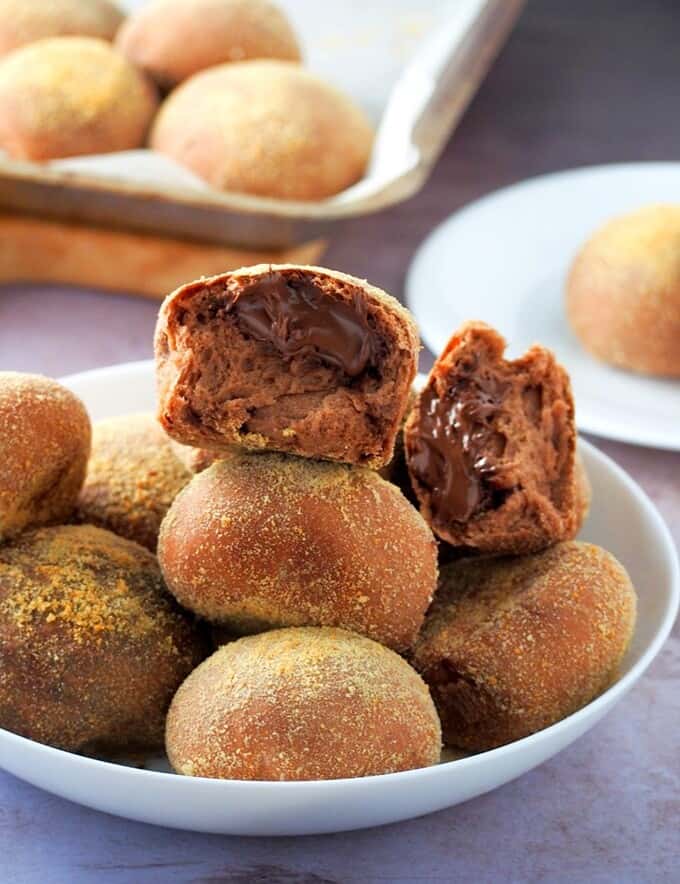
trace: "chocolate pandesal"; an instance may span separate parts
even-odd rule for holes
[[[76,513],[77,521],[98,525],[155,551],[161,522],[176,495],[189,480],[192,474],[175,455],[171,442],[152,415],[143,413],[126,415],[99,421],[93,425],[92,451],[84,484],[79,496]]]
[[[141,147],[158,101],[151,83],[105,41],[96,38],[66,36],[44,39],[15,50],[0,60],[0,148],[15,159],[41,161],[62,157],[118,151]]]
[[[370,156],[374,132],[363,112],[346,96],[294,63],[268,60],[225,64],[198,73],[183,83],[165,100],[155,121],[151,135],[151,147],[181,163],[219,190],[290,200],[322,200],[347,188],[363,176]]]
[[[618,367],[645,374],[680,378],[680,205],[652,205],[612,219],[592,235],[576,256],[569,272],[566,289],[566,310],[571,327],[584,347],[596,358]]]
[[[269,0],[152,0],[131,13],[116,35],[116,46],[138,67],[144,70],[164,89],[170,88],[201,70],[228,62],[235,62],[264,58],[299,61],[301,56],[295,33],[282,10]]]
[[[371,470],[277,454],[244,452],[217,463],[195,476],[174,501],[161,527],[157,552],[167,586],[181,604],[210,621],[223,624],[234,633],[252,633],[283,626],[337,626],[361,633],[399,651],[412,646],[435,588],[437,573],[435,541],[427,525],[398,489]]]
[[[160,310],[155,342],[160,422],[168,434],[181,443],[226,452],[236,444],[255,449],[273,449],[305,456],[380,467],[390,461],[416,369],[419,339],[410,314],[392,297],[364,281],[327,269],[294,265],[261,265],[186,284],[167,297]]]
[[[184,775],[249,780],[324,780],[375,775],[429,766],[440,760],[441,728],[429,692],[419,675],[395,653],[366,638],[342,630],[323,628],[288,628],[242,639],[223,646],[190,675],[174,697],[167,719],[166,750],[174,770]]]
[[[91,437],[90,422],[84,406],[76,396],[57,382],[42,376],[12,372],[0,372],[0,542],[17,534],[25,528],[66,520],[71,515],[85,475]]]
[[[155,557],[142,547],[96,527],[71,525],[31,530],[0,550],[0,726],[26,737],[64,749],[97,754],[159,748],[162,744],[166,710],[177,687],[207,653],[206,643],[190,619],[166,592]]]
[[[412,483],[424,517],[441,539],[456,547],[489,554],[517,554],[540,550],[552,543],[573,537],[581,520],[576,497],[574,408],[569,377],[550,351],[536,345],[515,361],[504,360],[505,340],[485,323],[469,322],[453,336],[436,362],[405,427],[406,456]]]
[[[117,4],[108,0],[0,0],[0,56],[24,45],[44,38],[71,35],[77,35],[112,40],[124,16]]]
[[[633,633],[636,614],[636,594],[624,567],[607,551],[588,543],[564,542],[538,554],[514,558],[467,559],[444,566],[439,587],[413,654],[413,664],[429,685],[441,719],[445,743],[461,749],[481,751],[508,743],[555,723],[590,702],[613,681]]]

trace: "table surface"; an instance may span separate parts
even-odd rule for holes
[[[556,758],[493,793],[423,819],[363,832],[297,839],[244,839],[175,832],[111,817],[65,802],[0,772],[0,880],[4,882],[203,882],[317,882],[498,881],[649,882],[676,881],[680,846],[680,757],[677,733],[680,720],[680,629],[675,633],[640,684],[600,725]],[[399,296],[410,257],[427,232],[456,208],[486,192],[525,177],[567,167],[604,162],[677,159],[680,147],[677,83],[680,76],[680,13],[674,0],[602,0],[597,4],[576,0],[535,0],[528,8],[423,192],[399,209],[352,224],[328,252],[324,263],[370,279]],[[88,368],[150,356],[156,306],[135,298],[80,291],[15,287],[0,291],[0,367],[59,375]],[[637,479],[655,501],[680,542],[680,455],[593,439]]]

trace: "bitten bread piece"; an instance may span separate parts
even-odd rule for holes
[[[450,544],[489,554],[531,552],[574,536],[580,520],[576,502],[574,466],[576,432],[574,424],[574,410],[569,377],[547,349],[535,345],[524,356],[511,362],[503,359],[505,340],[484,323],[469,323],[453,336],[435,365],[406,424],[405,438],[409,472],[423,514],[437,535]]]
[[[0,148],[16,159],[40,161],[76,155],[102,153],[136,148],[142,145],[157,103],[154,88],[129,62],[104,41],[86,37],[56,37],[39,41],[14,51],[0,61]]]
[[[92,454],[88,464],[87,476],[79,497],[76,513],[77,521],[98,525],[155,551],[161,522],[176,495],[190,479],[192,474],[175,455],[171,442],[151,414],[132,414],[100,421],[93,426]]]
[[[256,449],[268,448],[305,456],[380,467],[390,460],[415,373],[419,342],[415,325],[406,310],[383,291],[350,276],[320,268],[291,265],[261,265],[186,284],[166,298],[159,315],[155,342],[159,400],[159,419],[167,433],[181,443],[228,452],[235,444]]]
[[[646,374],[680,378],[680,205],[652,205],[613,219],[593,234],[575,258],[568,277],[566,293],[566,305],[569,322],[584,347],[597,358],[619,367]]]
[[[93,526],[65,526],[33,530],[0,549],[0,727],[66,750],[94,753],[157,748],[162,745],[166,710],[177,687],[207,653],[207,643],[187,616],[166,593],[155,556],[136,544]]]
[[[41,376],[11,372],[0,372],[0,542],[17,534],[26,527],[64,521],[71,515],[85,475],[90,448],[90,421],[84,406],[75,395],[55,381]]]
[[[346,96],[293,63],[276,61],[251,61],[235,64],[225,64],[196,74],[171,93],[162,106],[151,133],[151,146],[191,169],[217,189],[289,200],[322,200],[347,188],[363,177],[371,152],[374,132],[363,112]]]
[[[146,71],[162,88],[167,89],[201,70],[227,62],[237,62],[261,58],[272,58],[291,61],[300,61],[300,51],[294,32],[281,9],[267,0],[151,0],[130,15],[117,34],[116,45],[136,66]]]
[[[625,569],[609,552],[588,543],[566,542],[534,556],[497,559],[469,559],[444,566],[438,591],[415,650],[413,663],[429,685],[442,721],[445,744],[478,752],[516,740],[548,726],[581,708],[610,685],[631,639],[636,617],[636,596]]]
[[[301,628],[277,630],[224,645],[190,675],[176,694],[167,717],[166,748],[172,766],[178,773],[194,776],[251,780],[321,780],[382,774],[432,765],[439,760],[441,745],[440,723],[426,686],[414,670],[395,653],[363,637],[336,629]]]
[[[236,633],[250,633],[281,626],[316,625],[337,626],[357,631],[401,652],[413,644],[437,582],[435,539],[422,518],[397,489],[370,470],[276,454],[244,452],[217,463],[195,477],[176,498],[160,529],[158,556],[168,586],[181,604],[211,621],[223,623]]]
[[[69,35],[79,35],[111,40],[123,19],[123,14],[116,4],[107,0],[0,0],[0,56],[24,45],[44,38]]]

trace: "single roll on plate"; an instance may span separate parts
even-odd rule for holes
[[[244,452],[217,463],[195,477],[176,498],[160,529],[158,555],[168,587],[183,606],[238,633],[251,633],[282,626],[315,625],[344,627],[364,634],[401,652],[413,644],[435,587],[437,571],[435,541],[425,522],[397,489],[370,470],[276,454]]]
[[[155,557],[140,546],[94,526],[62,526],[29,531],[0,550],[0,727],[62,749],[98,754],[158,748],[162,746],[166,709],[178,685],[207,654],[207,644],[191,620],[166,593]]]
[[[293,265],[260,265],[187,284],[167,297],[160,310],[155,341],[160,423],[169,435],[181,443],[228,453],[235,446],[284,451],[303,456],[381,467],[392,458],[395,439],[409,400],[410,387],[416,371],[419,342],[416,328],[409,313],[393,298],[364,281],[326,269]]]
[[[277,61],[251,61],[217,66],[196,74],[174,90],[161,107],[151,134],[151,146],[191,169],[217,189],[280,199],[309,201],[326,199],[352,185],[364,175],[372,147],[373,130],[363,112],[346,96],[294,63]]]
[[[594,233],[575,258],[567,279],[566,304],[569,322],[584,347],[597,358],[622,368],[645,374],[680,378],[680,205],[652,205],[613,219]]]
[[[133,12],[121,27],[116,37],[116,45],[136,66],[144,70],[164,89],[170,88],[201,70],[228,62],[239,62],[253,59],[270,58],[298,62],[301,56],[295,33],[282,10],[268,0],[152,0]]]
[[[16,49],[0,61],[0,148],[16,159],[43,161],[61,157],[118,151],[141,147],[157,104],[154,86],[122,56],[103,40],[86,37],[53,37]]]
[[[93,427],[92,450],[85,482],[78,498],[76,520],[105,528],[155,551],[160,524],[176,495],[189,480],[192,474],[175,455],[171,442],[151,414],[130,414],[96,422]]]
[[[533,556],[495,559],[467,559],[444,566],[438,591],[414,651],[413,663],[430,687],[441,718],[445,744],[462,749],[482,751],[519,739],[554,723],[588,703],[612,683],[633,634],[636,614],[636,595],[625,569],[610,553],[589,543],[565,542]]]
[[[548,349],[535,345],[516,361],[504,360],[505,340],[485,323],[469,322],[454,335],[436,362],[405,426],[405,443],[409,473],[424,516],[439,538],[456,547],[489,554],[518,554],[534,551],[574,536],[583,517],[576,498],[574,408],[569,377]]]
[[[124,16],[119,7],[110,0],[0,0],[0,56],[26,44],[50,37],[72,35],[88,36],[108,40],[112,40]]]
[[[90,448],[90,421],[84,406],[76,396],[57,382],[41,376],[11,372],[0,372],[0,542],[17,534],[26,527],[64,521],[71,515],[85,475]]]
[[[171,764],[178,773],[193,776],[250,780],[314,780],[348,778],[387,773],[432,765],[439,760],[441,745],[440,725],[428,689],[414,670],[395,653],[364,637],[337,629],[291,628],[245,638],[223,646],[193,672],[178,690],[167,717],[166,748]]]

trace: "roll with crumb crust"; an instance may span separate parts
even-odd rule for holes
[[[429,685],[442,722],[445,744],[462,749],[480,751],[508,743],[551,725],[590,702],[614,680],[633,633],[636,615],[636,593],[624,568],[610,553],[596,546],[572,541],[557,545],[539,554],[513,558],[463,560],[443,566],[439,588],[414,652],[413,663]]]
[[[370,470],[276,454],[243,452],[216,464],[194,477],[174,501],[160,529],[158,555],[168,587],[182,605],[210,621],[223,624],[234,632],[245,634],[283,626],[336,626],[362,633],[400,652],[412,645],[421,626],[436,583],[437,567],[435,541],[427,525],[398,489]]]
[[[250,780],[320,780],[381,774],[428,766],[440,760],[441,728],[427,687],[415,671],[394,652],[361,636],[336,629],[290,628],[245,638],[223,646],[191,674],[174,697],[167,719],[166,749],[174,770],[184,775]]]

